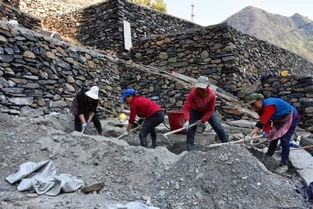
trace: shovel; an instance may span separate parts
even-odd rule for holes
[[[234,141],[223,143],[213,144],[209,145],[209,148],[214,147],[220,146],[222,145],[226,145],[240,143],[244,142],[244,139],[239,139],[241,140]],[[257,143],[258,144],[253,144],[253,140],[251,140],[250,144],[252,147],[256,145],[260,144],[266,141],[268,140],[266,140],[262,141]],[[253,139],[260,138],[263,136],[261,135],[257,135],[252,137]]]
[[[183,127],[166,133],[164,134],[161,135],[168,140],[169,140],[168,135],[169,135],[182,131],[186,129],[187,128]],[[189,124],[189,128],[190,128],[197,125],[198,123],[198,121],[196,121],[196,122],[190,125]]]
[[[128,133],[133,132],[138,129],[142,127],[140,125],[135,128],[129,131],[130,132]],[[120,139],[124,137],[123,133],[122,135],[118,136],[117,139]]]

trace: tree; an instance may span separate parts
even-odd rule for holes
[[[130,0],[131,2],[136,3],[141,5],[146,6],[151,8],[162,12],[166,12],[166,5],[163,0]]]

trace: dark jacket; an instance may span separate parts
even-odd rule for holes
[[[89,101],[88,103],[88,97],[85,93],[85,91],[82,91],[78,93],[73,101],[72,106],[72,111],[74,115],[78,115],[82,114],[87,115],[91,113],[92,112],[96,112],[97,107],[98,103],[98,100],[94,100],[90,103]]]

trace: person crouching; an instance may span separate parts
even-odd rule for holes
[[[163,122],[164,118],[164,113],[161,108],[161,107],[152,101],[142,96],[137,96],[135,89],[128,89],[123,92],[121,99],[122,101],[126,101],[130,106],[130,112],[129,123],[126,130],[122,135],[127,136],[134,125],[136,116],[140,117],[145,119],[140,132],[139,135],[141,146],[148,147],[147,135],[150,134],[152,141],[152,146],[154,149],[157,145],[157,140],[156,142],[157,137],[155,129],[159,124]]]

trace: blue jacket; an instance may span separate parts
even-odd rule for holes
[[[271,120],[278,120],[283,118],[288,115],[292,110],[295,115],[297,112],[295,108],[285,101],[281,99],[277,98],[266,98],[268,99],[264,99],[263,104],[265,106],[275,105],[276,109],[276,111],[272,117]]]

